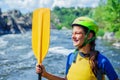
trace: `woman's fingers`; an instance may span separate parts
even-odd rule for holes
[[[41,65],[37,65],[36,68],[36,73],[42,73],[42,66]]]

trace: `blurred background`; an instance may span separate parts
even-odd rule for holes
[[[67,55],[71,52],[75,50],[72,44],[71,35],[71,24],[75,18],[79,17],[80,16],[87,16],[94,19],[99,26],[99,31],[97,35],[98,35],[96,43],[96,49],[98,50],[109,59],[116,71],[119,77],[120,77],[120,46],[120,15],[120,0],[58,0],[11,0],[0,0],[0,80],[35,80],[37,79],[37,75],[35,72],[36,59],[34,57],[31,45],[31,39],[32,17],[32,13],[35,9],[39,8],[46,7],[51,9],[51,36],[50,45],[47,56],[46,57],[43,63],[48,71],[59,76],[64,77],[65,70],[66,60]]]

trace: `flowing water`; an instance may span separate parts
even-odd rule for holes
[[[37,80],[38,76],[35,71],[36,60],[33,54],[31,43],[31,32],[28,32],[23,35],[24,34],[10,34],[2,36],[0,36],[0,80]],[[74,48],[72,44],[71,35],[71,31],[69,30],[60,30],[62,31],[56,30],[51,30],[51,36],[50,45],[47,56],[46,57],[43,62],[43,63],[45,66],[47,71],[51,73],[59,76],[64,77],[65,68],[66,60],[67,55],[71,52],[74,51]],[[109,59],[116,71],[119,77],[120,77],[120,50],[119,48],[115,48],[112,46],[111,46],[109,42],[100,40],[97,40],[97,44],[96,49],[97,49],[101,52]],[[47,80],[43,78],[42,80]]]

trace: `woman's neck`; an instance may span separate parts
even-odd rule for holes
[[[83,54],[88,54],[90,51],[90,45],[88,44],[83,47],[79,49],[79,51],[85,53]]]

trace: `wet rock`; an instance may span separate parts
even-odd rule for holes
[[[120,42],[116,42],[112,44],[112,45],[120,48]]]
[[[106,32],[103,37],[103,39],[108,39],[106,40],[114,41],[115,39],[115,34],[112,32]]]
[[[18,10],[15,9],[13,10],[8,11],[8,15],[9,14],[14,18],[18,18],[22,16],[22,13]]]
[[[1,12],[1,8],[0,11],[0,35],[3,34],[10,34],[23,33],[23,34],[27,31],[31,29],[32,23],[32,21],[31,14],[28,14],[24,15],[18,10],[11,10],[7,12],[3,13]]]
[[[56,29],[55,25],[51,23],[51,29]]]
[[[62,30],[68,30],[68,28],[64,27],[62,27]]]
[[[2,14],[1,9],[0,7],[0,16]]]
[[[5,34],[6,34],[8,29],[6,28],[7,24],[3,16],[2,17],[2,13],[0,9],[0,35]]]

